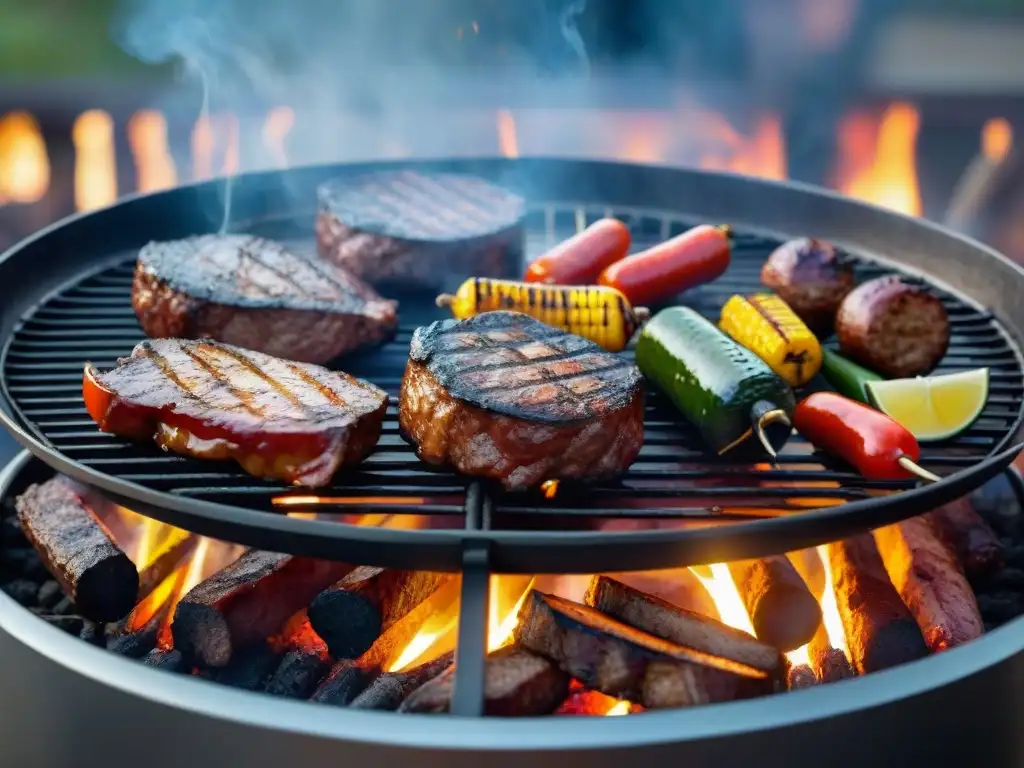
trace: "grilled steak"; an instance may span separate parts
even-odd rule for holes
[[[315,258],[298,254],[278,243],[247,235],[207,235],[178,241],[150,243],[140,251],[133,286],[133,306],[146,333],[153,338],[206,338],[299,361],[322,363],[359,347],[382,342],[393,335],[397,326],[396,303],[381,298],[374,290],[349,273]]]
[[[413,171],[388,171],[329,181],[318,188],[319,208],[316,230],[319,255],[372,283],[438,289],[451,287],[470,275],[485,277],[507,277],[519,274],[522,255],[524,200],[512,193],[475,177],[451,174],[429,174]]]
[[[641,374],[627,359],[604,351],[595,343],[547,326],[519,312],[488,312],[463,321],[445,320],[415,331],[400,393],[399,420],[403,434],[415,444],[421,460],[435,464],[448,463],[462,473],[500,480],[507,489],[526,489],[551,479],[609,478],[626,470],[636,458],[643,441],[644,397]]]
[[[250,473],[258,477],[283,480],[291,484],[315,487],[326,485],[340,466],[354,464],[366,457],[378,441],[387,404],[387,393],[370,383],[310,364],[292,362],[214,342],[161,339],[142,342],[112,370],[102,374],[86,366],[82,393],[89,413],[103,431],[135,439],[154,439],[163,449],[200,458],[236,460]]]

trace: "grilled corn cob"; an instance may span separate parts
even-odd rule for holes
[[[721,313],[720,327],[735,340],[759,356],[777,373],[794,386],[805,385],[818,371],[822,362],[822,352],[819,342],[805,324],[781,298],[770,294],[757,294],[749,297],[734,295],[726,303]]]
[[[463,319],[489,311],[502,310],[518,311],[552,326],[588,339],[614,353],[624,349],[641,323],[649,315],[645,308],[633,309],[626,298],[617,289],[601,286],[562,286],[483,278],[468,278],[454,294],[442,294],[436,299],[437,306],[449,308],[456,319]]]

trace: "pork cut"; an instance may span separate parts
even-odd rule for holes
[[[307,363],[297,363],[211,341],[157,339],[142,342],[112,370],[102,374],[87,364],[83,382],[83,395],[88,412],[103,431],[138,440],[154,439],[164,450],[205,459],[234,459],[251,475],[311,487],[325,486],[340,467],[358,463],[370,453],[379,439],[388,395],[373,384]]]
[[[325,259],[344,268],[373,284],[437,290],[455,287],[467,277],[510,277],[522,273],[524,199],[481,178],[466,175],[403,170],[375,172],[331,180],[318,188],[319,211],[316,223],[318,253]]]
[[[206,235],[168,242],[153,242],[142,248],[138,258],[132,290],[132,305],[146,334],[155,338],[207,338],[297,361],[323,363],[360,347],[381,343],[393,336],[397,327],[396,303],[385,299],[351,273],[310,255],[303,255],[279,243],[250,235]]]
[[[627,358],[606,352],[593,342],[546,325],[519,312],[488,312],[463,321],[446,320],[415,330],[409,360],[402,380],[399,404],[399,423],[404,436],[416,445],[420,459],[433,464],[449,464],[462,473],[499,480],[507,489],[526,489],[552,479],[606,479],[624,472],[637,457],[643,442],[644,394],[641,373]]]

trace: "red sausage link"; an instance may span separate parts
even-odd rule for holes
[[[667,300],[683,291],[714,280],[726,271],[730,263],[731,247],[728,228],[700,225],[678,236],[609,266],[598,278],[599,284],[615,288],[622,292],[634,306],[656,304]]]
[[[628,227],[617,219],[605,218],[597,221],[582,231],[552,248],[529,265],[523,278],[528,282],[568,285],[594,283],[605,268],[625,257],[629,251],[631,240]]]

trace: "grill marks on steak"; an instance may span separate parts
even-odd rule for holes
[[[460,281],[468,275],[500,277],[518,272],[523,236],[524,199],[475,176],[412,171],[388,171],[332,180],[320,186],[318,193],[320,211],[316,223],[318,252],[325,259],[350,270],[369,282],[438,287],[455,277]]]
[[[144,330],[150,337],[209,338],[269,354],[307,362],[325,362],[354,349],[388,340],[397,329],[396,303],[380,297],[373,289],[342,268],[294,252],[282,244],[249,235],[207,235],[169,242],[150,243],[140,251],[133,284],[132,303]]]
[[[464,321],[441,321],[415,331],[400,394],[399,421],[404,434],[416,444],[419,458],[434,464],[449,463],[462,473],[498,479],[510,490],[532,487],[550,479],[600,479],[620,474],[635,460],[643,441],[643,391],[641,374],[627,359],[608,353],[592,342],[552,328],[520,313],[492,311]]]
[[[387,404],[386,392],[367,382],[310,364],[293,362],[215,342],[160,339],[142,342],[112,370],[102,375],[87,367],[82,391],[90,414],[102,430],[137,439],[152,438],[165,449],[199,458],[234,459],[253,475],[311,487],[326,485],[340,466],[357,463],[367,456],[378,441]]]

